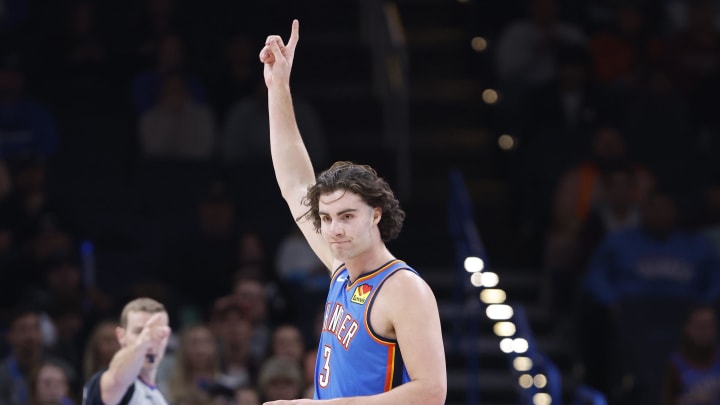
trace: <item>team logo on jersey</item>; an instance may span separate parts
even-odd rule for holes
[[[353,294],[351,298],[351,302],[362,305],[364,304],[369,295],[372,290],[373,286],[366,284],[362,284],[355,289]]]

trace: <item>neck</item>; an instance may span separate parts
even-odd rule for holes
[[[144,383],[153,386],[157,385],[156,384],[156,375],[157,371],[155,367],[153,367],[153,368],[145,370],[146,369],[141,370],[139,377]]]
[[[375,248],[371,249],[357,256],[347,260],[345,262],[351,281],[355,281],[364,274],[376,269],[395,258],[387,249],[384,244],[380,244]]]

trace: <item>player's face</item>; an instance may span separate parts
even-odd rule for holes
[[[127,321],[127,326],[124,328],[118,328],[118,339],[122,347],[134,345],[142,331],[145,324],[153,314],[147,312],[137,311],[128,312]],[[166,348],[167,340],[165,340],[165,343],[161,346],[149,348],[148,352],[153,358],[153,362],[150,362],[149,357],[146,357],[143,368],[151,368],[157,365],[161,360]],[[163,326],[168,326],[168,318],[166,313],[161,322]]]
[[[342,261],[346,261],[363,253],[370,249],[379,237],[379,231],[377,227],[380,217],[380,209],[374,209],[365,203],[359,195],[343,190],[337,190],[331,193],[320,196],[318,205],[321,224],[321,232],[324,238],[329,244],[335,258]]]

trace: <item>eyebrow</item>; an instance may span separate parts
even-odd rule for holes
[[[354,208],[350,208],[338,212],[336,215],[342,215],[351,212],[355,212],[358,210]],[[329,213],[322,211],[318,211],[318,215],[330,215]]]

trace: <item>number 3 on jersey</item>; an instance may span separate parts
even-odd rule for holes
[[[319,385],[321,388],[325,388],[328,386],[330,375],[330,358],[332,350],[330,346],[325,345],[323,349],[323,359],[324,357],[323,371],[319,373],[318,380]]]

